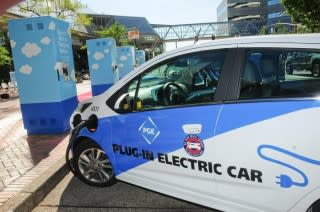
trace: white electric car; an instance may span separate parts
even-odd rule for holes
[[[127,182],[174,197],[224,211],[319,211],[320,186],[320,78],[314,72],[319,72],[319,65],[314,65],[313,74],[308,70],[286,72],[288,60],[292,60],[292,55],[305,54],[320,55],[320,34],[304,34],[248,37],[225,39],[179,49],[160,55],[137,68],[104,93],[80,105],[71,117],[72,133],[69,149],[73,154],[72,160],[68,160],[71,169],[83,182],[96,186],[110,186],[118,180]]]

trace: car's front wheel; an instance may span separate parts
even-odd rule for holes
[[[77,177],[87,184],[94,186],[103,187],[113,185],[116,181],[112,165],[107,155],[96,143],[92,141],[87,140],[80,143],[77,147],[74,154],[74,163],[75,173]]]

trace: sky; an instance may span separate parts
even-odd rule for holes
[[[135,16],[139,16],[146,17],[151,24],[180,24],[191,23],[216,22],[216,9],[221,0],[82,0],[80,1],[96,13],[116,15]]]

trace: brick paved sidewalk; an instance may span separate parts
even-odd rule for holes
[[[7,100],[0,100],[0,208],[1,205],[20,191],[33,180],[64,156],[68,141],[68,133],[57,135],[36,135],[28,136],[26,130],[24,129],[20,109],[19,99],[15,98]],[[90,88],[90,82],[85,82],[77,86],[78,93],[85,94],[85,96],[90,97],[87,94]]]

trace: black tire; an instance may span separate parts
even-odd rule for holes
[[[75,151],[74,156],[73,162],[75,170],[75,175],[82,181],[87,184],[92,186],[103,187],[110,186],[116,183],[116,180],[112,165],[108,157],[99,145],[98,145],[93,141],[87,140],[82,142],[77,146]]]
[[[312,66],[312,70],[311,70],[313,77],[319,77],[320,75],[320,63],[318,62],[314,63]]]
[[[316,212],[320,211],[320,200],[318,200],[310,206],[307,210],[306,212]]]

